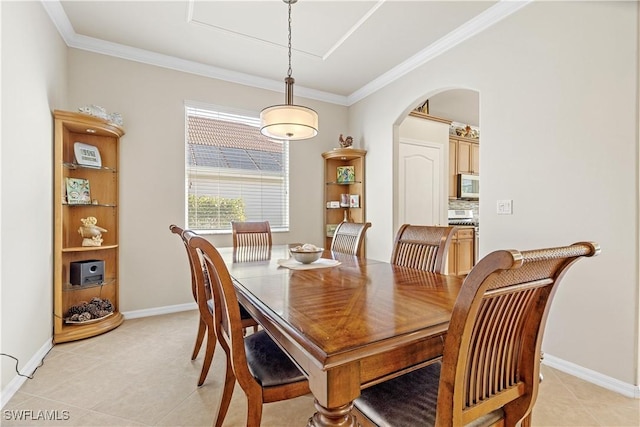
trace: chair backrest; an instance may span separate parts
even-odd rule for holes
[[[361,223],[343,222],[337,225],[332,241],[331,251],[355,255],[361,254],[361,250],[363,245],[365,234],[367,230],[371,226],[371,222]]]
[[[448,248],[456,227],[440,226],[426,226],[403,224],[399,229],[396,235],[391,260],[392,264],[400,265],[427,271],[441,273],[445,273],[445,267]]]
[[[234,262],[249,261],[256,261],[270,259],[272,243],[272,236],[269,221],[250,221],[246,222],[232,221],[233,248],[234,248],[233,254]]]
[[[504,409],[505,425],[514,425],[530,412],[537,398],[542,338],[547,317],[553,297],[559,283],[569,267],[582,257],[596,255],[601,251],[596,243],[582,242],[570,246],[526,251],[496,251],[483,258],[466,277],[454,307],[445,342],[437,402],[436,426],[465,425],[472,420],[500,408]]]
[[[230,359],[236,378],[240,384],[254,384],[255,380],[249,371],[244,344],[244,335],[239,304],[231,277],[223,259],[215,247],[207,240],[191,232],[184,232],[190,248],[197,252],[203,263],[210,281],[213,298],[213,317],[218,340]],[[206,297],[205,292],[204,275],[197,276],[197,288],[199,301],[201,296]]]
[[[169,226],[171,232],[178,235],[181,239],[184,245],[187,252],[189,263],[191,275],[191,283],[192,293],[195,301],[197,301],[196,288],[196,280],[195,275],[194,264],[189,252],[188,244],[187,243],[183,236],[184,230],[178,226],[173,224]],[[201,267],[201,263],[198,262],[197,267]]]

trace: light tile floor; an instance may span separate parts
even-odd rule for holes
[[[224,352],[218,347],[207,379],[202,387],[197,387],[204,349],[195,361],[190,360],[197,327],[197,310],[173,314],[128,320],[117,329],[100,336],[76,342],[56,345],[45,359],[44,363],[3,408],[0,425],[7,426],[211,426],[224,377]],[[533,426],[640,426],[640,400],[625,397],[550,368],[543,366],[544,379],[533,416]],[[262,426],[304,426],[314,410],[313,399],[310,395],[287,401],[265,404],[263,414]],[[242,426],[245,422],[246,400],[240,387],[236,386],[230,409],[225,421],[224,426]],[[43,410],[59,420],[43,421]],[[19,415],[30,419],[16,420]]]

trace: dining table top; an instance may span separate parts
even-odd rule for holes
[[[301,337],[318,358],[325,359],[355,351],[373,341],[382,342],[415,333],[425,333],[425,329],[446,331],[461,281],[459,277],[442,275],[394,265],[386,262],[365,259],[326,250],[322,257],[340,261],[339,265],[332,267],[302,270],[293,270],[279,265],[277,261],[288,258],[288,246],[273,246],[271,260],[262,261],[227,263],[231,275],[234,279],[239,292],[266,311],[281,319],[282,325]]]
[[[444,339],[453,307],[463,279],[458,276],[451,276],[394,265],[388,262],[368,259],[324,250],[319,265],[302,265],[290,259],[288,245],[277,245],[272,247],[270,259],[247,262],[233,262],[232,249],[220,249],[236,288],[239,301],[292,358],[306,374],[316,401],[327,412],[349,404],[358,396],[361,388],[432,358],[441,357]]]

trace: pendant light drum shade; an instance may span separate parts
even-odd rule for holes
[[[261,125],[261,133],[268,137],[276,139],[299,140],[311,138],[317,135],[318,123],[318,114],[313,110],[304,106],[285,104],[287,105],[277,105],[265,108],[260,115]]]
[[[302,106],[293,104],[293,89],[295,80],[292,76],[291,59],[291,5],[297,2],[297,0],[283,0],[288,6],[288,54],[289,64],[287,76],[284,80],[285,82],[285,104],[271,106],[264,109],[260,112],[261,129],[261,133],[267,137],[280,140],[300,140],[312,138],[318,134],[318,114],[312,109]]]

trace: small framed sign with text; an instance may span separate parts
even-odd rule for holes
[[[102,166],[100,153],[97,147],[83,143],[79,142],[74,142],[74,152],[77,165],[82,165],[88,167],[100,168]]]

